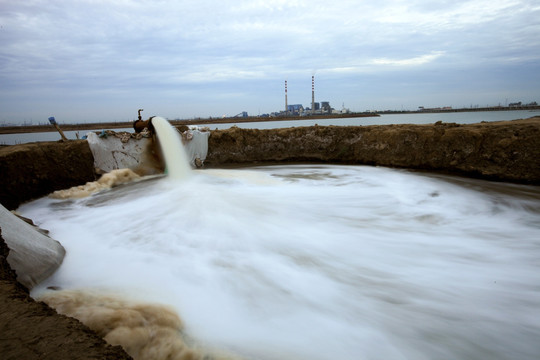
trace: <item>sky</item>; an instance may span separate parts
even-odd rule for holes
[[[144,118],[155,115],[171,119],[232,116],[246,110],[250,116],[269,113],[285,109],[284,82],[288,83],[288,103],[311,107],[311,79],[315,76],[315,102],[328,101],[336,109],[347,108],[353,111],[380,110],[414,110],[420,107],[459,107],[503,105],[514,102],[540,102],[540,3],[536,0],[381,0],[377,1],[347,0],[199,0],[195,1],[141,0],[0,0],[0,124],[43,123],[52,115],[61,123],[79,123],[135,120],[140,107]]]

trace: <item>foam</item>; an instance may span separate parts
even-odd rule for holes
[[[20,210],[64,244],[67,254],[61,267],[32,293],[50,285],[68,289],[93,288],[116,292],[140,302],[169,304],[180,314],[187,334],[205,349],[224,349],[257,360],[294,359],[326,360],[333,359],[483,359],[534,358],[540,351],[537,315],[540,238],[540,193],[538,187],[465,180],[468,185],[399,170],[358,166],[312,165],[291,165],[232,170],[196,171],[185,181],[174,181],[168,177],[158,177],[153,181],[141,181],[72,202],[47,198],[23,205]]]
[[[182,321],[172,309],[163,305],[134,303],[117,297],[88,291],[64,290],[60,291],[52,291],[42,294],[39,299],[55,309],[60,313],[78,319],[106,340],[109,344],[122,346],[126,352],[136,360],[156,360],[160,359],[177,360],[218,359],[232,359],[231,357],[218,355],[210,355],[188,343],[184,337]]]
[[[141,177],[129,169],[117,169],[105,174],[103,174],[99,180],[92,182],[88,182],[84,185],[73,187],[69,189],[61,190],[56,191],[49,195],[52,198],[58,199],[79,198],[87,197],[100,191],[110,189],[116,186],[136,180]]]

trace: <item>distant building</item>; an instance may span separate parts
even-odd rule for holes
[[[332,109],[329,102],[328,101],[325,101],[321,102],[321,111],[324,113],[331,113]]]
[[[248,117],[248,113],[245,111],[242,112],[234,116],[235,117],[237,118],[240,117],[244,118]]]
[[[425,111],[429,112],[446,111],[452,110],[452,107],[450,106],[441,107],[431,108],[426,108],[423,106],[419,106],[418,109],[418,111]]]
[[[304,109],[302,105],[300,104],[291,104],[293,105],[288,105],[287,110],[290,115],[299,115],[303,113],[304,111]]]

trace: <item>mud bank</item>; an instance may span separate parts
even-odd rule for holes
[[[67,188],[95,180],[93,158],[88,143],[84,140],[63,142],[42,142],[0,147],[0,203],[9,210],[14,209],[26,201],[44,196],[53,191]]]
[[[227,130],[214,130],[209,140],[209,153],[206,161],[207,165],[238,164],[265,162],[320,162],[360,164],[427,170],[440,171],[493,180],[540,184],[540,118],[533,119],[465,125],[442,123],[423,125],[394,125],[355,127],[331,126],[320,126],[265,130],[232,128]]]

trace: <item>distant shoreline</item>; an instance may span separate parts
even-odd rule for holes
[[[412,114],[435,113],[473,112],[488,111],[512,111],[535,110],[540,110],[540,106],[522,106],[520,107],[495,107],[473,108],[449,109],[425,109],[421,111],[394,111],[388,110],[375,113],[359,113],[316,115],[300,116],[264,117],[256,116],[252,117],[198,118],[186,120],[169,120],[173,126],[188,125],[204,125],[255,122],[284,121],[294,121],[311,120],[315,118],[327,119],[336,118],[373,117],[388,114]],[[126,128],[132,128],[133,121],[127,121],[125,122],[103,122],[79,124],[67,124],[59,123],[60,128],[64,131],[111,129]],[[43,132],[53,132],[57,131],[50,125],[33,125],[29,126],[0,126],[0,134],[34,133]]]
[[[372,113],[351,113],[349,114],[334,114],[307,116],[258,117],[218,118],[198,118],[187,120],[168,120],[173,126],[188,125],[202,125],[221,124],[234,123],[257,122],[304,120],[309,120],[315,118],[327,119],[334,118],[372,117],[376,117],[380,114]],[[105,122],[81,124],[58,124],[62,131],[92,130],[107,129],[132,128],[133,122],[129,121],[127,122]],[[32,133],[41,132],[55,132],[56,130],[52,125],[33,125],[31,126],[8,126],[0,127],[0,134]]]

